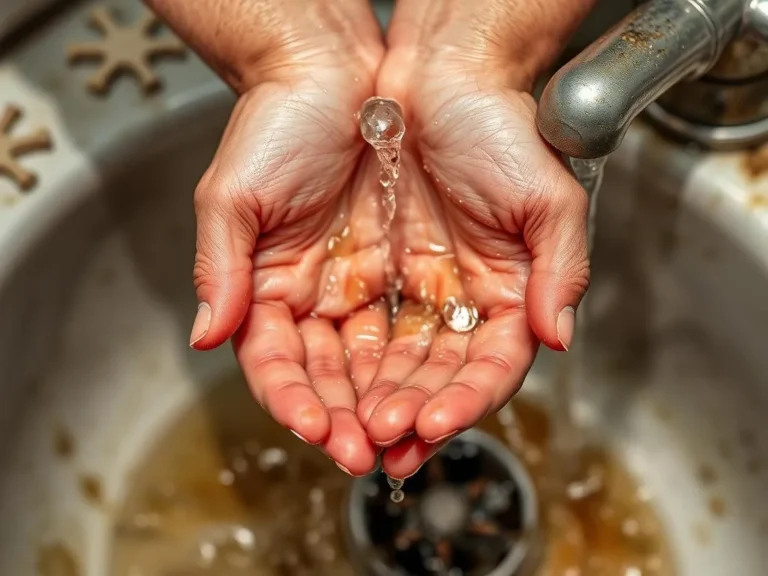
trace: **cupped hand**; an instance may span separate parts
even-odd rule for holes
[[[240,96],[215,156],[194,195],[198,227],[194,279],[200,304],[190,341],[198,351],[216,347],[232,336],[237,358],[256,399],[281,424],[309,443],[316,444],[345,471],[355,475],[367,473],[376,466],[376,451],[356,415],[355,379],[371,379],[384,341],[387,315],[378,302],[385,289],[375,157],[364,146],[354,114],[373,92],[376,61],[369,66],[346,53],[339,57],[330,42],[289,56],[285,69]]]
[[[573,333],[576,309],[587,288],[589,273],[586,240],[587,197],[565,166],[540,137],[535,127],[535,102],[528,92],[510,85],[508,76],[479,69],[452,56],[426,58],[426,64],[418,64],[405,52],[390,50],[379,77],[378,93],[396,98],[405,106],[407,131],[404,144],[402,175],[397,189],[398,211],[395,222],[395,251],[398,268],[404,280],[403,297],[412,302],[404,309],[369,390],[358,405],[358,414],[374,444],[387,447],[382,460],[385,471],[399,479],[410,475],[447,440],[502,407],[519,388],[534,359],[540,341],[556,350],[567,350]],[[471,333],[457,333],[444,326],[437,315],[448,297],[476,306],[482,323]]]

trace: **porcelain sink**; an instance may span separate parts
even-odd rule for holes
[[[77,565],[63,576],[99,576],[109,573],[111,511],[120,503],[131,470],[167,424],[212,383],[235,368],[228,348],[200,355],[185,344],[196,304],[190,279],[194,244],[192,191],[212,155],[233,102],[226,88],[196,59],[159,61],[155,68],[165,84],[159,93],[146,97],[130,78],[121,78],[107,97],[89,95],[84,84],[94,68],[70,68],[61,56],[63,45],[87,37],[87,5],[78,5],[15,46],[0,64],[0,106],[16,102],[25,114],[15,129],[22,133],[42,127],[50,131],[53,148],[23,158],[23,166],[38,174],[37,186],[23,194],[7,179],[0,179],[0,467],[0,574],[23,576],[39,574],[40,550],[56,542],[66,547]],[[608,165],[600,200],[592,289],[579,320],[587,325],[580,379],[579,416],[588,429],[610,445],[655,500],[682,576],[762,576],[768,563],[768,500],[764,488],[768,479],[768,353],[768,177],[747,153],[707,154],[665,140],[638,121]],[[546,391],[551,354],[542,353],[521,394],[535,397]],[[99,505],[82,497],[83,475],[99,478]],[[128,18],[138,13],[133,1],[114,1]]]

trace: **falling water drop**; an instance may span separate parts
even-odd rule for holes
[[[405,126],[402,108],[398,102],[392,99],[374,97],[365,101],[360,112],[360,130],[363,137],[375,150],[380,163],[380,182],[383,191],[382,198],[384,236],[382,243],[382,250],[386,266],[387,296],[391,317],[395,317],[399,303],[399,291],[398,280],[391,253],[390,229],[395,216],[396,204],[395,185],[399,176],[401,142],[405,132]]]

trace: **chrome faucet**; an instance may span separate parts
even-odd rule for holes
[[[559,151],[574,158],[593,159],[608,155],[619,146],[630,124],[646,108],[650,117],[674,134],[713,148],[730,148],[754,145],[768,139],[768,0],[651,0],[642,4],[554,75],[542,92],[537,115],[537,125],[544,138]]]

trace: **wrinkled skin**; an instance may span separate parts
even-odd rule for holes
[[[558,315],[567,305],[575,308],[586,290],[589,276],[585,233],[587,205],[586,194],[540,137],[535,126],[535,102],[527,92],[505,87],[503,79],[475,73],[465,63],[431,58],[408,73],[408,61],[392,50],[380,72],[378,92],[399,97],[408,114],[402,178],[398,188],[398,213],[395,230],[398,266],[405,279],[404,296],[417,301],[425,296],[440,307],[448,295],[476,305],[485,322],[472,334],[459,334],[442,327],[427,342],[420,333],[393,338],[386,350],[379,370],[357,411],[373,442],[386,447],[382,462],[389,475],[400,478],[409,476],[452,435],[471,427],[481,418],[500,409],[518,389],[534,359],[540,340],[557,351],[568,347],[558,329]]]
[[[377,454],[355,414],[357,398],[350,375],[372,366],[383,344],[384,309],[370,304],[383,295],[384,281],[376,158],[360,138],[354,114],[373,87],[358,68],[314,68],[311,77],[294,84],[264,83],[240,97],[215,157],[197,190],[198,250],[194,276],[200,300],[216,309],[209,331],[194,347],[201,349],[217,346],[233,333],[237,358],[256,398],[278,422],[319,447],[353,475],[372,471]],[[331,256],[328,248],[347,226],[349,233]]]
[[[201,304],[191,339],[194,349],[209,350],[233,336],[236,355],[255,397],[277,421],[319,448],[351,475],[365,474],[375,468],[377,453],[383,450],[383,468],[394,477],[407,477],[449,437],[501,406],[518,389],[533,360],[539,341],[559,351],[568,346],[576,307],[588,283],[585,230],[585,195],[535,130],[533,99],[502,70],[498,74],[440,55],[399,51],[395,37],[382,64],[383,47],[361,59],[355,50],[326,41],[316,43],[299,30],[263,68],[261,78],[243,91],[212,163],[195,193],[198,234],[195,283]],[[408,299],[440,305],[448,295],[475,304],[486,321],[473,335],[459,335],[443,329],[427,338],[397,331],[389,344],[387,315],[379,302],[385,290],[378,166],[373,152],[362,140],[354,115],[366,98],[375,95],[396,97],[405,108],[407,128],[397,193],[398,211],[392,233],[393,253]],[[179,5],[167,0],[153,0],[173,12]],[[189,18],[190,38],[197,20]],[[228,80],[237,90],[242,79]],[[349,227],[343,241],[333,240]]]

